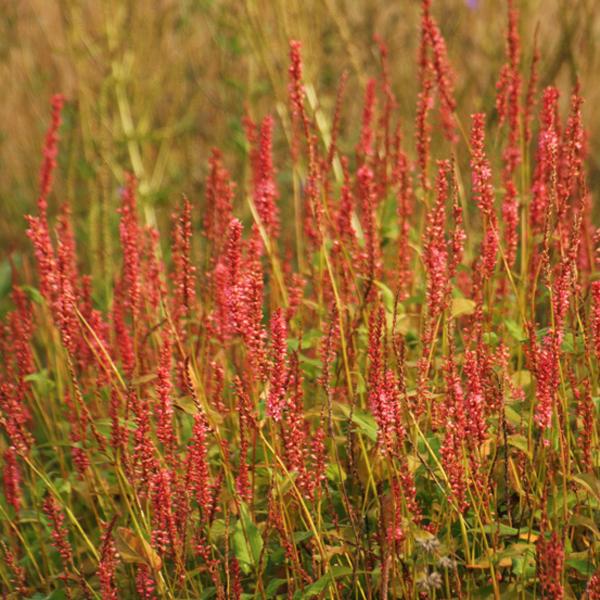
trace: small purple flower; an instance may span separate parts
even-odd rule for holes
[[[478,4],[478,0],[466,0],[467,4],[469,7],[469,8],[473,10],[477,8]]]

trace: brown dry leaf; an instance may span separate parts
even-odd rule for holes
[[[348,548],[345,546],[333,546],[325,544],[323,547],[325,552],[324,551],[325,561],[327,562],[336,555],[343,555],[348,552]],[[321,560],[321,555],[316,555],[317,560]]]
[[[117,550],[123,561],[127,563],[145,564],[155,571],[159,571],[162,566],[161,558],[145,539],[141,538],[130,529],[123,527],[119,527],[116,531],[114,537]]]
[[[480,444],[479,448],[480,456],[482,457],[486,457],[490,455],[495,447],[495,441],[491,439],[489,439]]]
[[[539,538],[539,534],[534,533],[530,531],[528,532],[524,532],[519,534],[519,539],[526,541],[529,543],[535,543],[538,538]]]

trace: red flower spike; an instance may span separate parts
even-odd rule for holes
[[[277,422],[281,419],[283,410],[287,376],[287,328],[283,311],[281,308],[276,310],[271,319],[271,371],[269,383],[269,391],[267,401],[267,414]]]
[[[119,596],[114,580],[119,558],[112,535],[112,527],[110,524],[102,535],[101,541],[100,558],[98,566],[97,575],[100,582],[100,591],[102,600],[118,600]]]
[[[133,175],[127,173],[124,191],[122,195],[122,205],[119,211],[121,216],[119,228],[123,257],[123,283],[127,292],[123,297],[123,301],[135,319],[138,315],[140,310],[141,295],[140,282],[140,234],[136,211],[136,181]]]
[[[65,518],[56,501],[52,495],[48,494],[45,499],[42,507],[44,512],[50,521],[53,544],[58,551],[62,559],[64,568],[67,569],[72,565],[73,557],[71,545],[68,538],[68,534],[64,524]]]
[[[13,507],[16,513],[18,513],[21,505],[21,478],[17,461],[17,454],[15,446],[11,446],[5,450],[3,457],[4,459],[3,475],[4,495],[7,503]]]

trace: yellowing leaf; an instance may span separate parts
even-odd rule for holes
[[[582,473],[577,475],[573,475],[572,479],[585,489],[600,502],[600,482],[594,475],[587,473]]]
[[[531,457],[531,451],[530,453],[529,443],[527,439],[524,435],[520,434],[513,434],[507,437],[507,442],[508,444],[520,450],[528,456]]]
[[[360,480],[363,485],[368,485],[372,476],[374,481],[377,483],[384,480],[385,466],[381,453],[374,447],[367,451],[367,456],[361,452],[358,457],[357,462],[357,472]]]
[[[324,557],[325,555],[325,561],[329,562],[334,556],[338,555],[342,555],[349,551],[346,546],[333,546],[324,544],[323,547],[325,552]],[[322,560],[321,555],[317,554],[315,556],[316,560]]]
[[[140,537],[130,529],[123,527],[119,527],[116,531],[114,537],[117,550],[122,560],[127,563],[144,564],[148,566],[155,571],[159,571],[162,566],[161,558],[145,539]]]
[[[466,565],[467,569],[478,570],[486,570],[490,568],[491,564],[489,559],[483,558],[475,563]],[[504,557],[499,560],[494,562],[495,566],[503,568],[512,566],[512,559],[509,557]]]
[[[463,298],[453,298],[451,302],[450,312],[452,317],[455,318],[459,316],[473,314],[476,305],[474,301],[469,299]]]
[[[189,415],[194,415],[199,414],[199,410],[191,396],[182,396],[174,400],[174,406]],[[223,423],[223,416],[211,407],[207,407],[206,414],[208,415],[209,419],[212,424],[219,425]]]
[[[521,387],[525,387],[530,385],[532,380],[531,372],[528,370],[520,370],[515,372],[512,376],[512,382],[516,385]]]
[[[513,425],[517,426],[521,424],[523,420],[522,416],[513,408],[509,405],[505,405],[505,414],[507,421]]]
[[[186,413],[190,415],[195,415],[199,412],[193,400],[190,396],[181,396],[174,401],[174,405],[181,410]]]
[[[520,496],[525,496],[525,492],[521,484],[519,473],[518,469],[512,457],[509,457],[508,461],[509,467],[509,477],[511,481],[513,487]]]
[[[584,527],[590,530],[599,541],[600,539],[600,531],[597,526],[595,522],[590,518],[583,515],[574,515],[571,519],[569,524],[572,526],[579,526]]]
[[[495,444],[496,443],[492,440],[489,439],[480,444],[479,448],[479,452],[481,457],[485,457],[489,456],[494,448]]]

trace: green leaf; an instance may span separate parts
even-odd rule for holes
[[[322,332],[316,329],[311,329],[302,333],[302,349],[305,350],[317,346],[319,341],[323,336]],[[300,347],[299,338],[289,338],[287,342],[288,349],[292,351],[297,351]]]
[[[568,332],[564,334],[563,340],[561,346],[561,351],[568,353],[574,353],[574,337],[572,333]]]
[[[214,519],[210,527],[209,532],[209,540],[213,543],[224,538],[227,531],[227,528],[224,519]]]
[[[531,557],[517,557],[513,558],[512,571],[517,576],[525,578],[529,578],[534,577],[536,573],[536,569],[535,560]]]
[[[333,581],[335,579],[352,574],[354,570],[350,567],[341,565],[331,566],[328,572],[319,579],[305,589],[301,597],[302,599],[311,598],[318,595],[324,591]]]
[[[364,378],[360,371],[355,371],[352,373],[356,378],[356,393],[358,394],[362,394],[366,393],[366,383]]]
[[[373,282],[379,287],[382,293],[382,297],[384,305],[388,312],[393,313],[395,301],[395,297],[393,293],[388,286],[383,283],[379,281]]]
[[[512,570],[515,575],[522,576],[526,575],[529,576],[535,574],[535,545],[531,543],[516,542],[499,554],[499,558],[510,558],[512,561]]]
[[[42,371],[29,374],[24,377],[24,381],[34,383],[37,390],[41,395],[46,395],[52,391],[55,387],[55,383],[50,377],[47,369],[40,370]]]
[[[312,531],[298,531],[293,533],[292,537],[293,537],[294,544],[298,544],[300,542],[310,538],[314,535]]]
[[[589,577],[593,573],[595,569],[593,563],[587,558],[579,558],[569,557],[565,562],[566,566],[573,568],[583,575]]]
[[[519,530],[501,523],[499,524],[487,524],[482,527],[484,528],[475,528],[474,530],[482,531],[490,534],[494,533],[498,534],[502,536],[514,536],[518,534]]]
[[[471,592],[471,598],[478,598],[487,599],[493,596],[493,587],[490,585],[484,585],[486,586],[481,586]]]
[[[12,278],[11,267],[9,262],[6,258],[0,265],[0,300],[6,296],[10,293],[12,282]]]
[[[263,540],[260,532],[252,520],[245,504],[240,504],[240,517],[235,525],[232,538],[234,554],[240,563],[241,568],[248,574],[252,568],[257,568],[263,547]]]
[[[40,305],[44,303],[43,297],[37,288],[33,287],[29,285],[22,285],[21,288],[23,290],[30,300]]]
[[[328,463],[326,467],[325,472],[327,479],[332,482],[336,482],[340,480],[340,478],[343,483],[347,479],[347,475],[343,468],[339,464]]]
[[[286,579],[277,578],[271,580],[267,586],[265,591],[267,598],[272,598],[276,597],[278,589],[282,586],[287,583]]]
[[[66,600],[66,593],[62,590],[58,589],[53,591],[47,595],[42,594],[44,593],[37,592],[33,595],[28,597],[24,600]]]
[[[373,416],[369,413],[360,409],[355,409],[352,415],[352,421],[359,427],[360,431],[373,441],[377,441],[377,425]]]
[[[508,331],[513,338],[517,341],[522,342],[526,340],[527,338],[522,328],[519,324],[512,320],[506,320],[505,325]]]
[[[485,344],[494,347],[498,345],[499,339],[497,335],[493,332],[488,332],[483,334],[483,340]]]
[[[321,374],[323,365],[321,360],[309,357],[303,354],[299,354],[300,365],[304,373],[310,378],[315,379]]]

